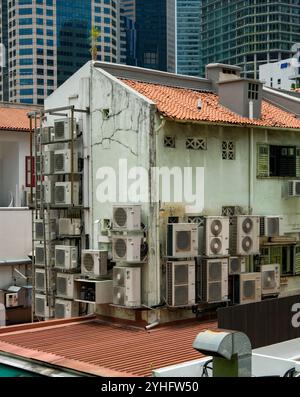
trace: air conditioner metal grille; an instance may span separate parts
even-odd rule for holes
[[[216,255],[220,253],[222,250],[222,242],[220,238],[213,238],[210,243],[210,249],[212,253]]]
[[[211,227],[211,233],[215,236],[219,236],[221,234],[222,230],[222,222],[219,220],[214,220],[213,222],[212,220]]]
[[[174,304],[173,303],[173,267],[171,263],[168,263],[167,266],[167,303],[170,305]]]
[[[67,293],[67,279],[64,277],[57,277],[57,284],[56,282],[57,294],[60,295],[66,295]]]
[[[37,316],[41,316],[41,317],[45,316],[45,298],[36,298],[35,301],[35,311]]]
[[[56,186],[55,189],[55,201],[58,203],[65,203],[65,187],[63,186]]]
[[[279,234],[280,224],[280,220],[281,219],[273,217],[275,218],[271,218],[267,219],[268,225],[268,234],[271,236],[278,236]]]
[[[186,284],[188,284],[188,266],[184,265],[176,265],[175,268],[175,275],[174,279],[175,285]]]
[[[262,288],[266,290],[274,290],[272,289],[276,288],[276,280],[275,271],[264,271],[262,275],[262,280],[263,286]]]
[[[63,318],[67,317],[65,315],[65,305],[60,303],[56,303],[55,306],[55,317],[58,318]]]
[[[83,265],[87,272],[93,272],[94,270],[94,258],[92,254],[85,254],[83,259],[84,263]]]
[[[255,280],[247,280],[243,281],[243,299],[248,300],[254,300],[256,295],[256,284]]]
[[[42,292],[45,288],[45,275],[44,273],[36,272],[35,283],[36,281],[36,289],[38,290],[42,290]]]
[[[222,278],[222,262],[217,262],[213,261],[208,264],[208,278],[209,282],[220,281]]]
[[[187,305],[188,301],[188,285],[178,285],[174,287],[174,291],[175,295],[174,300],[174,305],[177,306],[182,306]]]
[[[65,122],[63,121],[59,121],[55,122],[55,138],[58,139],[64,139],[65,135]]]
[[[229,273],[232,274],[239,274],[241,271],[241,262],[239,258],[230,258],[229,267]]]
[[[246,236],[248,237],[243,238],[242,243],[242,247],[245,252],[247,252],[251,251],[253,245],[253,241],[250,237]]]
[[[222,300],[222,282],[211,282],[213,283],[209,283],[208,290],[208,295],[209,301],[213,302],[217,302]]]
[[[116,223],[119,227],[124,227],[126,225],[127,221],[127,213],[125,209],[123,208],[116,208],[114,211],[114,219]]]
[[[64,267],[65,265],[65,250],[60,249],[56,249],[55,254],[56,262],[56,266]]]
[[[55,171],[58,172],[63,172],[65,168],[65,157],[63,153],[58,153],[60,154],[55,154],[54,160],[55,166]]]
[[[242,225],[242,230],[243,230],[245,234],[247,234],[251,233],[251,232],[253,228],[253,221],[252,219],[247,217],[243,222]]]
[[[42,247],[36,247],[35,252],[35,260],[36,264],[44,265],[45,257],[44,252],[44,248]]]
[[[123,258],[126,257],[127,249],[126,241],[123,239],[117,239],[115,243],[115,250],[116,254],[119,258]]]
[[[36,222],[35,225],[36,239],[39,240],[43,240],[44,238],[44,227],[43,222]]]
[[[191,232],[189,231],[177,231],[176,234],[176,251],[183,252],[187,252],[191,250]]]

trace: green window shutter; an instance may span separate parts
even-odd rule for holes
[[[257,176],[260,177],[268,177],[269,175],[269,145],[263,144],[258,144],[257,149]]]
[[[282,247],[270,247],[270,264],[280,264],[282,268]]]
[[[295,275],[300,275],[300,247],[299,245],[294,248],[295,249],[294,253],[295,251],[294,260],[294,271]]]
[[[300,178],[300,147],[297,147],[296,150],[296,177],[299,178]]]

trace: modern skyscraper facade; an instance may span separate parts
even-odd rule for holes
[[[176,73],[181,74],[195,76],[200,76],[200,64],[201,60],[200,55],[200,42],[201,0],[176,0],[175,26],[176,26],[175,36],[176,40]],[[167,50],[171,51],[171,47]]]
[[[166,71],[167,69],[167,0],[136,0],[136,21],[137,43],[136,50],[137,66],[143,67],[151,69],[156,69]]]
[[[137,35],[135,22],[136,16],[136,7],[135,9],[136,0],[120,0],[120,62],[126,64],[135,66],[137,64],[136,53],[136,41]]]
[[[7,5],[7,33],[8,39],[7,46],[8,74],[9,78],[8,97],[5,99],[5,88],[2,83],[0,95],[0,100],[6,99],[13,102],[42,104],[45,97],[49,95],[57,86],[61,84],[86,62],[91,59],[90,46],[90,32],[92,26],[98,27],[101,32],[98,49],[98,56],[99,60],[111,62],[119,62],[119,6],[117,1],[111,0],[14,0],[8,2],[3,0]],[[4,34],[2,21],[2,39]]]
[[[300,41],[300,0],[271,1],[261,0],[252,1],[248,0],[201,0],[201,51],[202,55],[201,66],[201,74],[204,75],[204,68],[206,64],[216,62],[230,63],[243,68],[244,76],[258,78],[259,66],[266,63],[288,58],[292,56],[291,50],[292,44]]]
[[[135,21],[136,15],[136,0],[120,0],[120,6],[123,10],[123,15],[127,18],[133,21]]]

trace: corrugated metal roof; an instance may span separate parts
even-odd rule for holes
[[[15,328],[10,331],[0,334],[0,350],[6,352],[75,370],[101,376],[151,376],[152,370],[200,358],[200,354],[192,348],[192,343],[199,332],[208,329],[217,329],[216,322],[202,323],[198,322],[171,324],[147,331],[145,329],[111,324],[93,319],[80,322],[62,323],[57,322],[53,325],[45,323],[46,327],[23,329],[17,332]]]

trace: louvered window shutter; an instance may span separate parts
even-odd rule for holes
[[[268,177],[269,175],[269,145],[263,144],[259,144],[257,148],[257,176],[260,177]]]

